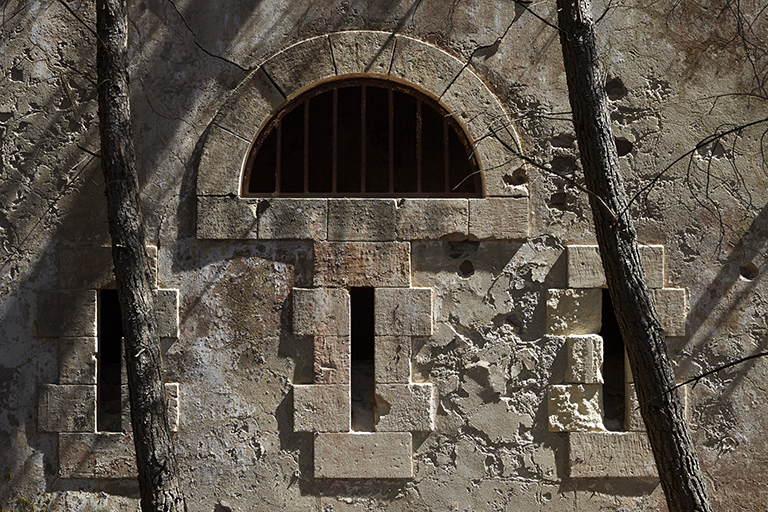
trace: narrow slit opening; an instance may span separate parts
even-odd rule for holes
[[[117,291],[116,289],[99,290],[98,313],[98,358],[97,381],[97,431],[116,432],[122,431],[122,402],[121,397],[122,383],[122,323]]]
[[[624,345],[610,296],[607,289],[602,289],[602,327],[599,333],[602,337],[604,358],[603,367],[603,377],[604,425],[607,430],[614,431],[623,430],[625,404],[625,374]]]
[[[351,387],[352,415],[351,419],[353,431],[373,431],[375,418],[374,353],[374,288],[350,288],[351,349]]]

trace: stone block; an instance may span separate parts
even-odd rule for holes
[[[583,335],[579,336],[568,336],[566,341],[567,355],[566,383],[603,384],[602,372],[603,360],[603,340],[601,336],[597,335]]]
[[[230,96],[215,118],[213,123],[237,135],[246,140],[251,140],[255,138],[256,132],[263,122],[285,102],[285,98],[275,86],[272,81],[262,68],[258,68],[247,77]]]
[[[37,318],[36,325],[38,337],[95,337],[97,333],[96,317],[97,297],[97,290],[63,290],[57,291],[39,292],[37,298]]]
[[[59,384],[81,384],[92,385],[97,383],[97,359],[98,341],[96,337],[84,337],[82,338],[60,338],[58,344],[58,378]]]
[[[375,293],[375,335],[380,336],[429,336],[433,333],[432,288],[376,288]]]
[[[349,432],[351,424],[350,385],[343,385],[314,384],[310,385],[293,385],[294,399],[294,432]]]
[[[439,239],[452,240],[463,240],[467,238],[469,213],[467,199],[404,199],[400,204],[397,210],[397,237],[402,240],[435,240]]]
[[[309,199],[276,198],[262,200],[259,210],[259,239],[300,239],[325,240],[327,236],[327,201],[323,199]]]
[[[434,385],[427,383],[419,383],[417,384],[376,384],[377,420],[376,431],[383,432],[428,431],[435,431],[436,397],[436,391]]]
[[[248,199],[236,197],[215,197],[197,196],[197,222],[196,231],[198,239],[256,239],[258,235],[258,199]]]
[[[569,384],[567,385],[551,385],[547,387],[548,401],[548,424],[550,432],[583,431],[604,431],[603,418],[602,384]]]
[[[411,376],[411,353],[412,349],[411,338],[406,336],[376,336],[374,353],[375,361],[375,383],[395,383],[406,384],[410,382]]]
[[[60,246],[58,249],[59,287],[65,289],[99,289],[111,284],[115,281],[114,268],[111,246]]]
[[[178,432],[180,420],[180,394],[179,383],[165,383],[165,387],[168,404],[168,408],[167,410],[169,422],[169,428],[171,432]]]
[[[512,239],[523,239],[529,236],[529,206],[527,197],[490,197],[481,199],[469,199],[469,234],[479,239],[505,240]]]
[[[348,336],[350,332],[350,302],[348,290],[343,289],[325,288],[306,289],[294,288],[292,293],[293,297],[293,333],[302,336]]]
[[[250,147],[250,140],[237,135],[215,124],[211,124],[202,150],[198,167],[197,184],[197,196],[239,196],[241,185],[240,174]]]
[[[504,145],[501,141],[493,137],[488,137],[478,142],[475,146],[475,154],[480,162],[480,167],[483,171],[486,197],[501,197],[505,196],[518,197],[528,197],[527,178],[527,171],[525,162]],[[503,140],[509,147],[516,151],[523,152],[515,129],[511,125],[500,129],[499,137],[504,136]]]
[[[314,244],[314,285],[321,287],[400,287],[409,286],[411,278],[410,244],[405,242],[322,242]]]
[[[465,67],[440,98],[446,106],[466,128],[470,136],[476,142],[491,134],[491,128],[497,131],[510,124],[505,112],[498,100],[490,91],[483,82],[469,67]]]
[[[333,241],[393,241],[396,237],[396,225],[395,216],[396,204],[394,199],[328,199],[328,240]]]
[[[390,68],[395,43],[395,39],[391,33],[367,31],[348,31],[346,32],[338,32],[329,34],[336,70],[339,75],[350,74],[376,74],[387,75]]]
[[[366,479],[379,478],[396,479],[413,477],[412,449],[412,435],[406,432],[394,433],[317,433],[314,439],[314,478],[341,479]]]
[[[157,333],[160,338],[178,338],[179,334],[179,303],[178,290],[167,289],[165,290],[156,290],[154,294],[154,303],[157,326]]]
[[[594,245],[572,245],[567,247],[568,286],[572,288],[606,288],[606,281],[598,246]],[[665,270],[664,245],[640,245],[639,249],[641,261],[645,274],[648,287],[652,289],[663,287],[665,278]]]
[[[96,385],[67,385],[43,384],[39,386],[38,403],[38,430],[45,432],[96,432]]]
[[[465,66],[462,62],[437,48],[418,40],[401,35],[397,35],[390,73],[394,77],[402,79],[427,91],[436,97],[441,97],[445,91]],[[425,68],[431,71],[428,73],[424,73]]]
[[[92,433],[88,434],[62,433],[58,435],[59,451],[59,477],[64,479],[79,478],[89,478],[114,479],[135,478],[137,473],[133,440],[131,433]]]
[[[655,308],[659,316],[662,326],[667,337],[680,337],[685,336],[686,330],[686,321],[688,309],[686,289],[682,288],[665,288],[651,290]]]
[[[625,406],[624,429],[627,431],[645,431],[645,427],[639,407],[639,403],[636,392],[634,383],[626,382],[625,385]]]
[[[288,98],[311,84],[320,80],[334,76],[336,73],[329,41],[327,36],[320,36],[302,41],[289,47],[275,55],[261,66],[272,79],[284,96]]]
[[[646,478],[657,477],[657,473],[654,460],[646,433],[634,432],[618,433],[620,432],[600,433],[572,432],[568,435],[569,443],[569,465],[571,478]]]
[[[547,293],[547,335],[576,335],[595,334],[600,332],[602,324],[602,291],[598,289],[549,289]]]
[[[314,384],[350,384],[351,360],[351,348],[349,336],[315,336],[314,341]]]

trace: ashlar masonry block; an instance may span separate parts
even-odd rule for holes
[[[433,431],[435,427],[436,401],[436,393],[434,385],[427,383],[419,383],[417,384],[376,384],[377,415],[378,419],[375,429],[379,432]]]
[[[375,335],[380,336],[429,336],[433,333],[432,288],[376,288],[374,302],[375,320]]]
[[[294,399],[294,432],[349,432],[351,425],[350,385],[311,384],[313,385],[293,385]]]
[[[167,289],[163,290],[156,290],[154,294],[154,302],[157,326],[157,332],[159,337],[172,338],[178,338],[179,334],[179,303],[178,290]]]
[[[272,198],[262,200],[259,206],[259,224],[258,235],[260,239],[295,239],[324,240],[327,235],[327,199]]]
[[[626,382],[625,385],[625,406],[624,429],[627,431],[645,431],[645,427],[639,407],[639,403],[636,392],[634,383]]]
[[[567,259],[568,287],[573,288],[606,288],[606,281],[598,246],[594,245],[569,245],[567,249]],[[665,278],[665,254],[663,245],[640,245],[639,249],[641,261],[649,288],[656,289],[663,287]]]
[[[319,242],[314,244],[314,285],[320,287],[406,287],[410,285],[411,277],[410,244],[406,242]]]
[[[328,239],[332,241],[394,241],[396,236],[396,227],[395,218],[396,204],[394,199],[382,199],[369,198],[365,199],[328,199]]]
[[[259,200],[234,197],[227,197],[197,196],[197,222],[196,231],[198,239],[256,239],[258,235],[258,208]]]
[[[135,478],[137,473],[133,440],[131,433],[60,433],[58,441],[59,445],[59,477],[64,479],[75,478],[101,478],[106,479]]]
[[[39,387],[38,402],[38,429],[43,432],[96,432],[96,385],[66,385],[44,384]]]
[[[250,146],[249,140],[213,123],[209,128],[200,158],[199,169],[206,171],[198,173],[197,184],[197,196],[238,196],[240,191],[240,172]],[[200,219],[200,212],[198,208],[198,219]]]
[[[673,337],[685,336],[686,328],[686,319],[688,310],[686,289],[682,288],[665,288],[659,289],[651,290],[656,310],[660,318],[661,324],[665,332],[666,336]]]
[[[603,362],[603,340],[601,336],[597,335],[582,335],[580,336],[568,336],[566,340],[567,356],[566,379],[566,383],[603,384],[602,370]]]
[[[37,337],[93,337],[97,336],[96,317],[97,294],[96,290],[64,290],[60,291],[40,292],[37,297]]]
[[[336,75],[329,41],[327,36],[320,36],[299,42],[275,55],[263,64],[263,68],[284,95],[288,97],[305,87],[319,80]]]
[[[600,331],[602,323],[602,291],[598,289],[549,289],[547,293],[547,335],[576,335],[595,334]]]
[[[374,353],[375,361],[375,383],[395,383],[406,384],[410,382],[411,376],[411,357],[412,345],[411,338],[407,336],[376,336]]]
[[[465,240],[468,231],[469,213],[468,199],[404,199],[399,205],[397,211],[397,237],[402,240],[435,240],[439,239],[452,240]]]
[[[294,288],[292,293],[293,297],[293,328],[294,334],[302,336],[348,336],[350,332],[350,302],[348,290],[337,288],[320,288],[310,289]]]
[[[395,41],[389,33],[368,31],[348,31],[329,34],[336,70],[339,75],[358,73],[372,73],[385,75],[389,73]]]
[[[58,344],[58,362],[59,384],[85,384],[92,385],[97,383],[97,337],[83,337],[81,338],[60,338]]]
[[[490,197],[479,199],[469,199],[469,234],[481,240],[485,239],[502,240],[527,238],[529,234],[529,208],[528,197]]]
[[[351,372],[351,346],[349,336],[314,336],[314,356],[313,360],[314,372],[314,384],[349,384]]]
[[[604,431],[603,418],[602,384],[568,384],[566,385],[551,385],[547,387],[548,397],[549,432],[586,431]]]
[[[569,462],[571,478],[646,478],[657,477],[657,473],[647,434],[639,432],[609,432],[600,433],[572,432],[568,435],[569,441]]]
[[[390,74],[395,77],[403,79],[431,93],[436,97],[440,97],[455,79],[464,67],[462,62],[433,46],[405,36],[397,35]],[[424,69],[429,69],[430,73],[423,73]]]
[[[315,478],[340,479],[361,479],[379,478],[396,479],[413,477],[412,446],[412,436],[410,432],[385,433],[319,433],[314,436],[314,474]]]
[[[254,130],[274,111],[284,103],[285,99],[261,67],[249,75],[238,87],[228,99],[214,120],[214,124],[223,128],[245,139],[250,139],[254,134]]]
[[[113,284],[115,280],[114,267],[111,246],[77,245],[62,245],[57,248],[58,254],[58,281],[60,289],[100,289],[105,288]],[[157,248],[153,246],[146,246],[147,255],[149,259],[152,286],[157,286]]]

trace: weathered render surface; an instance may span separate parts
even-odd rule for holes
[[[515,1],[418,2],[265,0],[261,1],[131,1],[132,103],[143,207],[155,265],[170,414],[190,511],[653,511],[665,508],[639,417],[630,373],[609,384],[618,363],[604,326],[603,281],[586,195],[570,182],[514,158],[491,133],[495,131],[508,146],[580,183],[573,129],[564,116],[568,103],[556,32]],[[69,3],[79,20],[54,0],[9,0],[0,13],[0,466],[0,509],[63,511],[139,510],[130,432],[97,432],[98,291],[113,286],[96,120],[94,15],[89,3]],[[597,4],[598,32],[615,130],[641,241],[646,273],[661,315],[678,381],[768,348],[768,291],[764,275],[768,219],[764,127],[755,127],[699,148],[652,183],[659,172],[718,128],[755,121],[767,111],[753,73],[766,64],[759,52],[744,49],[731,2]],[[313,83],[351,74],[377,76],[412,85],[440,100],[466,128],[481,162],[486,197],[439,199],[240,198],[242,163],[262,123],[287,100]],[[768,509],[767,357],[709,376],[685,392],[690,423],[716,510],[747,511]],[[375,432],[352,432],[349,294],[350,287],[375,288]],[[765,47],[768,21],[758,4],[741,2],[757,42]],[[606,429],[608,395],[624,389],[621,432]],[[552,23],[555,4],[524,4]]]

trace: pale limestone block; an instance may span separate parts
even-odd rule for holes
[[[402,79],[423,89],[439,98],[464,67],[462,62],[439,49],[424,42],[397,34],[395,48],[390,73],[394,77]],[[426,74],[424,70],[430,70]]]
[[[334,64],[329,41],[327,36],[320,36],[302,41],[289,47],[272,57],[261,66],[272,79],[284,96],[288,98],[315,82],[327,78],[335,76],[336,72]]]
[[[603,424],[603,413],[602,384],[569,384],[567,385],[551,385],[547,386],[548,398],[549,432],[584,431],[605,431]]]
[[[346,289],[333,289],[317,288],[311,289],[293,288],[293,333],[300,336],[316,335],[321,336],[348,336],[350,332],[350,303],[349,294]]]
[[[598,289],[549,289],[547,293],[547,335],[574,335],[595,334],[601,331],[602,319],[602,291]]]
[[[467,199],[404,199],[397,209],[397,238],[404,240],[434,240],[438,239],[453,240],[463,240],[467,238],[469,213]]]
[[[115,281],[114,267],[111,246],[73,246],[65,245],[57,248],[58,254],[58,275],[59,287],[65,289],[101,289]]]
[[[395,38],[392,33],[386,32],[364,31],[348,31],[329,34],[333,57],[338,75],[351,74],[376,74],[387,75],[390,68],[395,42]]]
[[[167,411],[169,423],[169,428],[171,432],[178,432],[180,420],[180,394],[179,383],[165,383],[166,397],[167,397],[168,405]]]
[[[625,408],[624,429],[627,431],[645,431],[645,427],[639,407],[639,403],[636,392],[634,383],[626,382],[625,385]]]
[[[497,240],[520,239],[528,237],[529,231],[529,205],[527,197],[490,197],[481,199],[469,199],[469,234],[479,239],[490,239]]]
[[[647,434],[639,432],[608,432],[600,433],[572,432],[568,434],[569,444],[569,462],[571,478],[642,478],[657,477],[657,473]]]
[[[376,384],[377,415],[376,432],[430,431],[435,430],[436,399],[436,390],[433,384],[427,383],[401,384]]]
[[[512,125],[502,129],[501,133],[505,138],[501,140],[494,137],[487,137],[477,142],[475,146],[475,154],[479,161],[483,174],[485,186],[485,197],[492,197],[508,196],[515,197],[528,197],[529,193],[527,185],[527,171],[525,162],[511,150],[522,152],[518,136]],[[505,147],[502,140],[509,146]]]
[[[301,239],[324,240],[327,235],[327,200],[321,199],[272,198],[262,200],[259,210],[259,239]]]
[[[229,97],[215,118],[213,123],[237,135],[246,140],[251,140],[255,138],[256,132],[269,117],[285,102],[285,98],[275,86],[262,68],[258,68],[245,79]]]
[[[432,288],[377,288],[374,295],[375,331],[376,336],[429,336],[433,333]]]
[[[294,432],[348,432],[351,426],[350,385],[311,384],[313,385],[294,385]]]
[[[240,194],[241,182],[240,177],[242,168],[250,147],[250,140],[237,135],[213,123],[209,128],[200,158],[200,162],[198,166],[197,191],[197,196],[236,196]]]
[[[314,384],[350,384],[351,360],[351,348],[349,336],[314,336],[314,356],[313,360],[314,372]]]
[[[688,310],[686,289],[682,288],[663,288],[651,290],[654,302],[654,305],[660,319],[661,325],[667,337],[680,337],[685,336],[686,330],[686,321]]]
[[[97,383],[97,347],[98,339],[95,337],[83,337],[81,338],[60,338],[58,346],[58,364],[59,384],[88,384],[92,385]]]
[[[375,383],[397,383],[406,384],[410,382],[411,376],[411,338],[406,336],[376,336],[374,353],[375,361]]]
[[[390,479],[413,478],[412,447],[412,436],[410,432],[387,433],[354,433],[317,433],[314,439],[314,478],[341,479],[386,478]]]
[[[570,245],[567,249],[568,286],[572,288],[603,288],[607,285],[598,245]],[[652,289],[657,288],[662,288],[664,284],[664,270],[665,266],[664,245],[639,245],[640,260],[643,267],[648,287]]]
[[[410,244],[406,242],[320,242],[314,244],[314,285],[321,287],[402,287],[410,285],[411,279]]]
[[[97,290],[62,290],[60,291],[47,291],[39,292],[37,298],[37,318],[36,325],[38,337],[93,337],[97,335],[96,315],[97,301]]]
[[[96,432],[96,385],[67,385],[43,384],[39,386],[38,403],[38,430],[45,432]]]
[[[179,303],[178,290],[170,289],[154,291],[154,303],[157,326],[157,336],[167,338],[178,338],[179,334]]]
[[[106,479],[135,478],[137,473],[132,434],[122,432],[120,433],[92,433],[88,434],[68,433],[60,433],[58,437],[59,451],[59,477],[64,479],[75,478],[97,478]]]
[[[219,197],[197,196],[197,218],[196,233],[198,239],[256,239],[258,235],[258,199],[248,199],[236,197]]]
[[[498,100],[485,85],[481,79],[469,68],[465,67],[441,97],[441,100],[446,106],[466,128],[473,141],[478,141],[494,132],[501,134],[504,127],[510,124],[505,112]]]
[[[396,225],[395,216],[396,204],[394,199],[379,199],[369,198],[365,199],[328,199],[328,241],[393,241],[396,237]]]
[[[567,355],[566,383],[603,384],[602,370],[603,362],[603,340],[601,336],[597,335],[582,335],[578,336],[568,336],[566,341]]]

